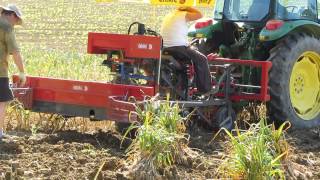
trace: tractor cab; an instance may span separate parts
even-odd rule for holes
[[[301,0],[297,3],[296,1],[278,0],[217,0],[216,5],[214,12],[214,19],[219,20],[223,20],[237,22],[241,22],[257,24],[265,24],[268,20],[272,19],[283,20],[287,21],[290,20],[309,20],[317,22],[318,21],[317,12],[317,0]]]
[[[224,57],[231,58],[250,59],[263,60],[267,59],[269,55],[268,53],[273,46],[273,41],[280,39],[290,32],[299,31],[312,31],[313,27],[318,25],[317,0],[302,0],[297,3],[296,1],[278,0],[217,0],[215,6],[213,19],[209,19],[210,23],[197,22],[193,27],[189,29],[189,36],[195,38],[203,38],[204,40],[199,41],[198,47],[201,52],[207,55],[211,53],[217,53]]]

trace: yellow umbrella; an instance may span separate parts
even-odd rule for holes
[[[215,3],[215,0],[195,0],[196,2],[195,1],[195,6],[210,7],[214,7]]]
[[[206,7],[210,7],[212,8],[214,6],[215,0],[96,0],[96,2],[114,2],[118,1],[129,2],[142,2],[149,3],[153,5],[167,5],[184,6],[193,6]]]
[[[184,6],[194,6],[195,4],[195,0],[150,0],[150,3],[154,5],[169,5]]]
[[[145,0],[148,1],[154,5],[168,5],[185,6],[194,6],[209,7],[213,7],[215,2],[215,0]]]
[[[107,2],[113,2],[115,0],[96,0],[96,2],[100,3]]]

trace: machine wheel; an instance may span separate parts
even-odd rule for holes
[[[188,80],[185,72],[182,72],[184,71],[174,69],[174,68],[167,64],[163,64],[163,66],[161,70],[161,74],[160,89],[161,91],[160,92],[165,96],[167,92],[165,92],[167,88],[167,90],[169,90],[170,95],[172,99],[179,100],[186,100],[188,96],[188,87],[187,89]],[[165,89],[163,90],[161,90],[161,89]]]
[[[270,56],[269,60],[273,63],[271,70],[269,73],[270,77],[270,90],[271,100],[268,105],[270,120],[282,123],[286,121],[290,121],[294,128],[310,128],[320,125],[320,40],[314,37],[301,33],[288,36],[282,41],[277,44],[270,52]]]
[[[125,135],[127,131],[131,125],[131,123],[117,122],[115,122],[115,127],[118,132],[122,135]],[[134,137],[135,131],[134,129],[126,135],[130,138]]]
[[[229,117],[228,112],[228,108],[224,106],[222,107],[220,107],[216,113],[216,123],[217,127],[222,128],[224,128],[228,130],[232,130],[234,127],[234,123],[236,120],[236,114],[234,110],[232,108],[231,110],[231,114]]]

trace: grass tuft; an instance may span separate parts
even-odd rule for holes
[[[237,127],[233,132],[226,130],[225,131],[230,140],[227,144],[229,148],[228,154],[226,158],[219,168],[219,172],[221,177],[237,179],[248,179],[252,180],[259,179],[285,179],[282,162],[285,160],[288,155],[289,149],[288,144],[284,135],[285,128],[288,124],[286,123],[277,129],[276,129],[274,125],[268,125],[266,121],[266,116],[265,111],[260,111],[260,121],[257,123],[251,124],[249,130],[241,130]],[[260,105],[257,109],[262,108]]]
[[[133,176],[139,179],[156,179],[157,177],[166,176],[174,177],[178,174],[173,174],[170,170],[175,164],[183,164],[187,165],[190,160],[197,157],[197,153],[187,147],[189,139],[185,132],[186,129],[184,123],[185,119],[180,116],[180,110],[179,106],[175,104],[171,104],[168,100],[161,102],[153,98],[145,104],[144,108],[137,108],[137,113],[142,123],[133,125],[131,129],[137,128],[136,137],[127,149],[128,161],[132,169]]]

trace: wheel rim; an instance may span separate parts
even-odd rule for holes
[[[307,51],[301,55],[295,63],[293,67],[290,79],[290,96],[292,105],[295,110],[296,114],[301,118],[306,121],[311,120],[318,116],[320,112],[320,56],[317,52]]]
[[[233,126],[233,121],[234,121],[233,117],[235,113],[234,112],[232,109],[231,115],[232,116],[228,117],[228,109],[224,107],[221,108],[223,109],[218,110],[217,115],[217,119],[219,128],[224,128],[228,130],[232,130]]]

